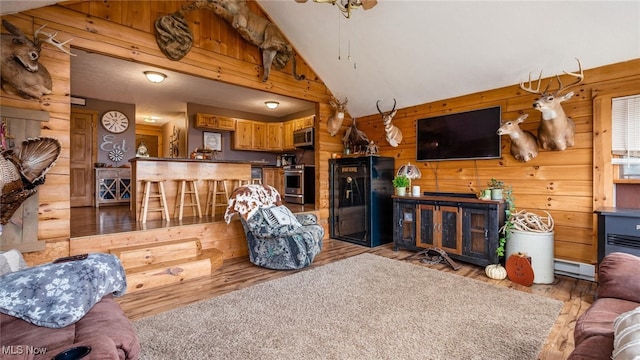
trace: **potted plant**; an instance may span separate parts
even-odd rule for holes
[[[407,176],[403,175],[400,175],[395,177],[392,181],[393,186],[396,188],[396,194],[400,196],[405,196],[406,192],[406,188],[410,185],[410,180]]]
[[[491,191],[491,199],[494,200],[499,200],[503,199],[503,196],[504,182],[500,180],[494,179],[496,178],[491,178],[491,180],[487,183],[488,187]]]

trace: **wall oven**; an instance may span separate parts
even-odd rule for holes
[[[315,203],[315,167],[302,164],[292,165],[284,167],[284,193],[283,200],[286,202],[298,204],[311,204]]]

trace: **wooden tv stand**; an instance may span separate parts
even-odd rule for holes
[[[499,236],[499,230],[505,220],[505,213],[506,203],[502,200],[481,200],[470,194],[436,193],[430,193],[422,196],[393,196],[394,221],[393,250],[404,249],[420,251],[432,247],[441,248],[454,259],[482,266],[499,262],[496,252]]]

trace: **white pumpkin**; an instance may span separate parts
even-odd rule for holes
[[[491,264],[485,267],[485,272],[488,277],[492,279],[501,280],[506,278],[507,276],[507,272],[505,268],[500,264]]]

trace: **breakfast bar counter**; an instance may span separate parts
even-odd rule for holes
[[[195,179],[202,211],[203,215],[205,211],[208,180],[251,180],[251,163],[239,161],[185,159],[171,158],[138,157],[128,160],[131,164],[131,181],[132,191],[131,212],[135,214],[136,220],[140,220],[140,213],[143,197],[143,191],[142,180],[163,180],[169,216],[173,217],[177,196],[178,184],[176,180],[185,179]],[[146,219],[161,219],[161,212],[149,212]],[[192,216],[191,212],[186,210],[185,216]]]

